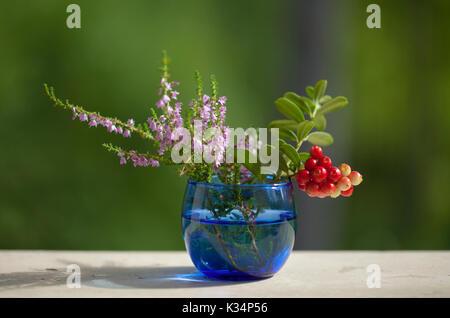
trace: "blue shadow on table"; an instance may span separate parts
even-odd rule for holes
[[[144,289],[187,288],[195,288],[234,285],[253,282],[255,281],[223,281],[209,278],[199,272],[193,267],[131,267],[109,266],[93,267],[80,264],[81,272],[81,285],[83,286],[112,289],[125,289],[129,288]],[[55,268],[37,269],[33,272],[16,272],[0,274],[0,288],[5,289],[38,286],[48,286],[65,285],[69,273],[66,273],[65,266],[61,268]],[[71,264],[69,262],[63,261],[63,263]]]

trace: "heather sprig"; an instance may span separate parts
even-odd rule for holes
[[[145,139],[154,140],[153,135],[144,129],[136,126],[134,120],[130,119],[125,123],[116,118],[104,116],[97,112],[91,112],[86,110],[81,106],[71,104],[67,99],[64,103],[61,99],[56,97],[53,87],[48,87],[48,85],[44,83],[45,92],[52,102],[53,101],[55,106],[73,111],[72,120],[78,119],[82,122],[87,122],[89,127],[95,127],[102,126],[106,128],[108,132],[120,134],[126,138],[131,137],[131,133],[135,133]]]
[[[148,153],[140,153],[134,150],[124,150],[120,147],[114,145],[110,143],[104,143],[103,147],[108,151],[116,153],[120,159],[120,164],[125,164],[129,161],[131,161],[135,167],[140,166],[145,166],[159,167],[161,161],[162,162],[167,165],[175,165],[172,161],[162,156],[152,154]]]
[[[171,81],[168,65],[169,59],[163,50],[160,84],[158,90],[158,100],[155,104],[156,108],[150,108],[150,116],[145,123],[136,124],[132,118],[125,122],[113,117],[104,116],[97,112],[86,111],[82,106],[70,104],[68,100],[64,102],[55,95],[53,87],[49,87],[44,83],[45,91],[50,100],[54,102],[55,106],[72,111],[72,120],[78,119],[82,122],[86,122],[89,127],[103,126],[111,133],[119,134],[126,138],[135,133],[143,138],[152,141],[152,146],[157,148],[156,154],[138,152],[133,150],[125,151],[120,147],[109,144],[104,144],[105,149],[118,153],[121,165],[132,161],[134,166],[150,166],[157,167],[160,163],[179,166],[180,175],[185,174],[196,180],[209,181],[214,169],[220,166],[226,167],[224,157],[227,140],[226,135],[228,127],[224,125],[226,113],[226,97],[218,97],[218,85],[215,77],[211,75],[211,86],[212,92],[211,97],[204,93],[200,73],[195,73],[197,84],[197,96],[186,113],[188,120],[183,119],[182,103],[179,99],[180,94],[177,89],[179,82]],[[178,128],[183,127],[193,131],[195,119],[201,123],[201,130],[203,134],[208,128],[217,127],[225,137],[220,133],[218,138],[202,137],[192,137],[192,148],[199,147],[202,151],[209,146],[213,151],[207,155],[214,157],[214,164],[200,163],[194,163],[191,157],[183,164],[175,164],[170,157],[171,150],[175,143],[179,141],[175,136],[174,131]]]

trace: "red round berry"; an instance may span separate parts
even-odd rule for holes
[[[299,170],[296,177],[296,182],[297,180],[298,185],[305,185],[309,180],[310,182],[310,173],[308,170],[304,169],[300,170]]]
[[[351,181],[352,185],[355,186],[359,185],[363,180],[362,175],[358,172],[356,171],[352,171],[348,176]]]
[[[344,191],[346,191],[352,187],[351,180],[347,177],[341,177],[339,181],[338,181],[336,185],[341,191],[341,194]]]
[[[322,157],[323,151],[321,147],[316,145],[313,145],[310,150],[310,154],[312,158],[318,159]]]
[[[305,164],[305,168],[310,171],[315,170],[313,169],[317,166],[318,160],[313,158],[310,158],[306,160]]]
[[[328,182],[324,182],[320,187],[320,192],[328,196],[329,195],[333,194],[336,188],[334,184],[335,183]]]
[[[343,177],[348,177],[350,175],[351,171],[351,167],[347,164],[344,163],[340,165],[339,168],[341,171]]]
[[[300,190],[305,191],[306,189],[306,185],[298,185]]]
[[[320,191],[320,189],[319,185],[313,182],[308,182],[306,185],[306,192],[309,196],[313,197],[318,195]]]
[[[327,176],[327,171],[324,167],[318,166],[316,166],[313,171],[311,177],[314,182],[319,184],[326,180]]]
[[[324,156],[320,158],[318,164],[319,165],[326,168],[330,168],[332,165],[332,161],[329,157],[325,156]]]
[[[352,195],[354,187],[352,186],[347,190],[345,191],[341,191],[341,195],[345,197],[350,197]]]
[[[328,169],[328,181],[334,183],[335,183],[340,179],[342,175],[340,169],[336,167],[332,167]]]

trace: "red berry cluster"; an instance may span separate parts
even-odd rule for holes
[[[310,151],[311,158],[307,159],[305,163],[305,169],[299,170],[296,177],[296,180],[300,189],[305,192],[311,197],[315,197],[324,198],[328,196],[335,198],[341,195],[347,197],[351,196],[353,192],[353,187],[359,185],[362,181],[362,175],[356,171],[351,171],[351,167],[347,164],[343,163],[339,167],[332,167],[332,160],[328,157],[323,155],[323,151],[321,147],[317,146],[313,146]]]

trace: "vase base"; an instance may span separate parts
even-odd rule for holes
[[[267,279],[273,276],[273,273],[272,275],[262,276],[254,276],[246,273],[238,272],[231,272],[227,270],[217,270],[215,271],[201,271],[203,274],[209,278],[220,280],[235,281],[251,281]]]

